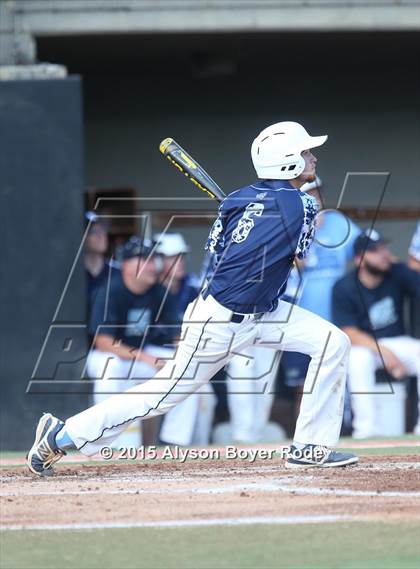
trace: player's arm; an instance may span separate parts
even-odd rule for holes
[[[359,346],[364,347],[379,355],[382,360],[387,371],[396,378],[404,377],[406,371],[404,365],[394,353],[386,347],[377,343],[373,335],[363,331],[358,326],[356,310],[351,297],[352,292],[347,287],[346,280],[342,279],[334,285],[332,297],[332,302],[333,322],[347,334],[353,346]]]
[[[99,290],[92,307],[89,319],[89,332],[95,339],[95,348],[100,351],[112,353],[124,360],[133,360],[142,361],[153,367],[158,368],[162,366],[156,362],[156,358],[140,350],[123,343],[121,340],[116,337],[116,330],[115,325],[120,320],[117,295],[109,293],[108,287],[103,285]]]
[[[352,326],[342,326],[341,328],[348,336],[350,340],[352,345],[365,347],[373,351],[377,352],[377,345],[374,337],[356,327]]]
[[[131,360],[136,359],[137,361],[141,361],[153,367],[158,368],[161,366],[155,357],[139,349],[134,348],[123,343],[112,335],[104,334],[98,334],[96,338],[95,345],[96,349],[100,351],[112,353],[124,360]]]
[[[420,259],[418,259],[415,257],[409,254],[408,263],[409,268],[417,272],[420,272]]]
[[[394,272],[399,279],[402,287],[405,293],[415,298],[415,297],[420,298],[420,276],[418,272],[403,263],[399,263],[394,266]]]
[[[355,327],[343,327],[342,329],[349,337],[352,345],[366,347],[379,355],[383,361],[385,369],[396,379],[400,379],[406,375],[406,370],[404,365],[400,359],[387,347],[382,344],[379,339],[378,344],[373,336]]]
[[[355,327],[346,327],[346,326],[341,329],[348,335],[352,345],[365,347],[378,354],[384,361],[386,369],[393,375],[396,373],[395,377],[400,377],[400,372],[405,373],[405,369],[404,366],[397,356],[388,348],[381,344],[380,340],[377,342],[373,336]]]
[[[95,341],[95,345],[96,349],[100,351],[112,353],[123,359],[130,360],[137,356],[137,350],[132,347],[125,344],[113,336],[108,334],[98,334]]]

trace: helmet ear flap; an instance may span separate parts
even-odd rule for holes
[[[252,146],[251,152],[253,164],[259,178],[262,179],[280,179],[287,180],[296,178],[304,171],[305,165],[305,159],[299,154],[294,154],[285,155],[281,151],[277,153],[275,147],[269,148],[271,142],[266,140],[266,144],[259,144],[257,139]]]
[[[287,165],[279,166],[280,173],[284,176],[278,179],[293,179],[298,177],[304,170],[305,165],[305,161],[301,155],[299,155],[296,160]]]

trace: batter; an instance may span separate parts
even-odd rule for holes
[[[93,455],[112,442],[132,421],[149,418],[167,412],[210,380],[235,354],[250,346],[262,346],[308,354],[311,358],[305,382],[305,389],[293,441],[286,464],[290,468],[329,467],[342,466],[357,462],[356,456],[331,450],[338,442],[342,420],[344,395],[350,345],[347,335],[317,315],[281,300],[295,257],[304,258],[314,238],[315,219],[318,209],[315,199],[299,191],[302,185],[314,179],[317,160],[310,150],[325,143],[327,135],[311,137],[300,124],[293,122],[280,122],[263,130],[252,143],[251,155],[258,177],[258,182],[233,192],[220,204],[218,217],[212,227],[206,246],[213,255],[214,267],[205,289],[188,306],[184,317],[180,341],[175,354],[153,378],[67,419],[65,423],[47,413],[39,420],[34,444],[28,454],[28,466],[36,475],[52,474],[52,464],[63,456],[68,449],[77,449],[84,454]]]

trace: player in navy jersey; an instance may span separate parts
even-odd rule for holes
[[[173,297],[166,298],[167,290],[158,281],[158,274],[152,242],[132,236],[121,249],[121,269],[113,271],[99,289],[91,309],[88,330],[93,342],[86,364],[88,374],[93,384],[93,402],[98,403],[108,398],[110,394],[120,393],[132,386],[150,378],[162,366],[160,360],[173,355],[171,344],[179,335],[177,307]],[[142,444],[156,444],[160,422],[158,417],[154,422],[150,421],[142,427]],[[133,425],[133,428],[118,439],[115,444],[121,446],[135,442],[139,425]],[[161,329],[165,330],[166,347],[156,344],[155,339]]]
[[[293,443],[285,466],[292,468],[327,467],[342,466],[357,462],[357,456],[332,451],[338,441],[342,420],[344,393],[350,345],[347,335],[332,324],[306,310],[281,300],[295,257],[304,258],[313,239],[317,205],[314,199],[299,190],[303,184],[314,179],[317,160],[310,150],[325,143],[327,135],[311,137],[300,124],[293,122],[280,122],[265,129],[255,138],[250,152],[259,180],[232,193],[220,204],[218,217],[211,230],[206,248],[214,254],[214,267],[205,289],[187,308],[182,325],[181,339],[174,357],[149,381],[108,399],[62,422],[49,413],[41,417],[33,446],[28,455],[28,467],[36,474],[52,474],[51,465],[69,449],[75,448],[90,456],[111,443],[133,421],[165,413],[209,381],[235,354],[250,346],[268,346],[277,350],[299,351],[311,357]]]
[[[206,383],[201,388],[178,405],[169,413],[165,415],[160,432],[160,438],[162,442],[174,445],[190,446],[199,444],[204,445],[209,443],[216,401],[211,385]],[[160,283],[168,289],[170,295],[175,302],[179,320],[182,321],[186,308],[197,296],[200,290],[200,281],[194,274],[186,271],[185,264],[185,257],[191,251],[181,233],[164,232],[154,235],[156,246],[155,250],[161,261]],[[167,331],[163,329],[161,334],[153,340],[163,345],[166,341]]]
[[[110,276],[111,266],[106,256],[108,251],[108,224],[94,212],[88,211],[85,215],[88,225],[88,230],[85,243],[84,252],[84,264],[86,273],[87,287],[88,308],[87,312],[89,317],[98,291],[102,285]]]
[[[409,298],[420,298],[420,275],[403,263],[393,262],[393,257],[384,240],[375,230],[368,230],[360,235],[354,242],[354,256],[355,268],[336,283],[333,289],[333,315],[335,324],[344,330],[351,339],[352,345],[349,361],[349,385],[351,392],[353,415],[353,437],[360,439],[383,435],[379,430],[375,405],[375,370],[383,367],[396,379],[402,379],[406,374],[416,376],[418,389],[420,393],[420,340],[408,335],[404,324],[403,312],[405,300]]]
[[[166,232],[157,234],[153,237],[156,244],[156,254],[161,258],[160,279],[161,284],[166,287],[174,298],[177,307],[179,320],[182,321],[185,310],[189,303],[197,297],[200,289],[200,282],[198,278],[194,273],[186,271],[185,264],[185,258],[190,251],[190,249],[181,233]]]

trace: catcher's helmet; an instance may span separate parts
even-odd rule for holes
[[[303,126],[298,123],[289,121],[285,121],[270,126],[263,130],[255,139],[252,144],[251,153],[253,164],[259,178],[264,179],[283,179],[285,180],[297,178],[303,171],[305,166],[304,160],[300,154],[305,150],[320,146],[328,139],[327,135],[313,137],[309,135]]]

